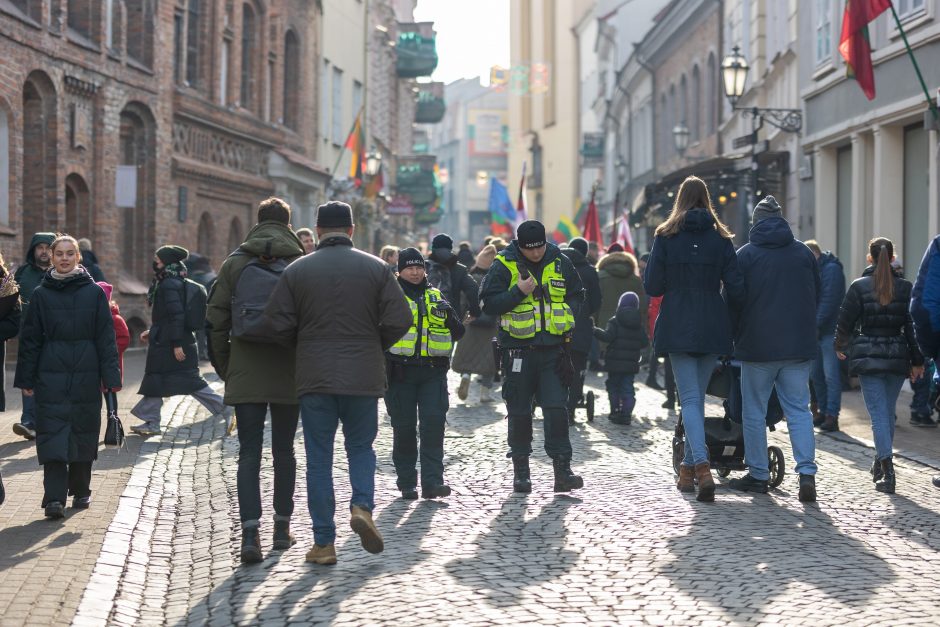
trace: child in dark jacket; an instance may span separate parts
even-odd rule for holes
[[[609,396],[611,410],[609,420],[615,424],[630,424],[635,403],[634,377],[639,372],[639,363],[643,349],[649,346],[648,334],[643,326],[639,308],[639,296],[633,292],[625,292],[620,297],[615,315],[608,320],[606,330],[594,328],[594,336],[599,340],[608,343],[605,358],[608,375],[606,386]]]

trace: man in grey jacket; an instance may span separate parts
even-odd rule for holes
[[[335,564],[335,499],[332,474],[333,445],[338,424],[342,423],[352,491],[350,524],[369,553],[381,553],[385,544],[372,519],[376,459],[373,446],[378,424],[378,399],[386,392],[385,352],[411,328],[412,315],[404,295],[388,266],[376,257],[353,248],[352,238],[354,230],[351,207],[335,200],[319,207],[316,228],[319,243],[316,251],[292,263],[282,274],[265,311],[279,339],[296,346],[296,385],[300,403],[307,461],[308,508],[312,519],[315,545],[306,555],[307,561],[319,564]]]

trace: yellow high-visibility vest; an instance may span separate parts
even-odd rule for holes
[[[436,288],[428,287],[418,303],[406,295],[407,300],[413,316],[413,324],[407,333],[389,349],[390,354],[406,356],[415,356],[417,348],[420,343],[420,357],[449,357],[453,347],[453,343],[451,335],[445,324],[447,314],[435,304],[445,300],[441,292]]]
[[[500,326],[514,339],[530,339],[540,332],[545,332],[551,335],[560,336],[570,331],[574,325],[574,315],[569,305],[565,302],[566,292],[566,282],[560,268],[560,260],[556,259],[553,263],[548,264],[543,268],[541,280],[536,276],[536,280],[542,289],[542,298],[535,298],[533,294],[527,295],[524,300],[510,311],[500,315]],[[503,264],[511,273],[510,289],[519,283],[519,269],[516,261],[505,259],[503,255],[497,255],[496,260]]]

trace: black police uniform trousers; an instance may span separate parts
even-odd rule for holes
[[[397,477],[397,485],[400,490],[408,490],[417,488],[417,466],[420,450],[420,464],[421,486],[427,488],[443,485],[444,458],[444,438],[446,415],[449,406],[446,376],[449,368],[426,365],[396,365],[390,378],[389,386],[384,398],[393,430],[393,460]]]
[[[530,455],[532,451],[533,426],[532,417],[535,401],[542,408],[545,445],[546,452],[550,458],[565,457],[570,459],[572,452],[569,436],[566,404],[569,388],[563,384],[556,371],[563,350],[560,345],[519,349],[504,349],[503,354],[503,367],[504,379],[502,395],[507,407],[509,457]],[[516,358],[521,359],[521,370],[513,373],[513,365]]]

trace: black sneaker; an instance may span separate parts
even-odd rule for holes
[[[940,488],[940,475],[937,475],[933,477],[932,482],[935,487]]]
[[[422,487],[422,498],[427,499],[443,498],[451,495],[451,488],[448,486],[443,484],[429,487]]]
[[[27,440],[36,440],[36,434],[35,429],[32,425],[21,423],[15,423],[12,428],[12,429],[15,434],[19,435]]]
[[[58,501],[51,501],[44,507],[44,516],[50,519],[60,519],[64,517],[65,508],[63,503]]]
[[[910,420],[911,426],[918,427],[935,428],[939,425],[931,417],[929,414],[912,414]]]
[[[816,502],[816,495],[815,476],[807,474],[799,474],[799,486],[798,499],[802,502]]]
[[[407,489],[401,489],[402,498],[405,500],[414,500],[418,499],[418,491],[414,488]]]
[[[753,477],[748,473],[744,477],[731,479],[729,483],[730,488],[738,491],[747,492],[752,492],[764,494],[768,492],[768,480],[760,480]]]
[[[73,497],[72,508],[75,509],[89,509],[91,501],[91,496],[84,496],[82,497]]]

